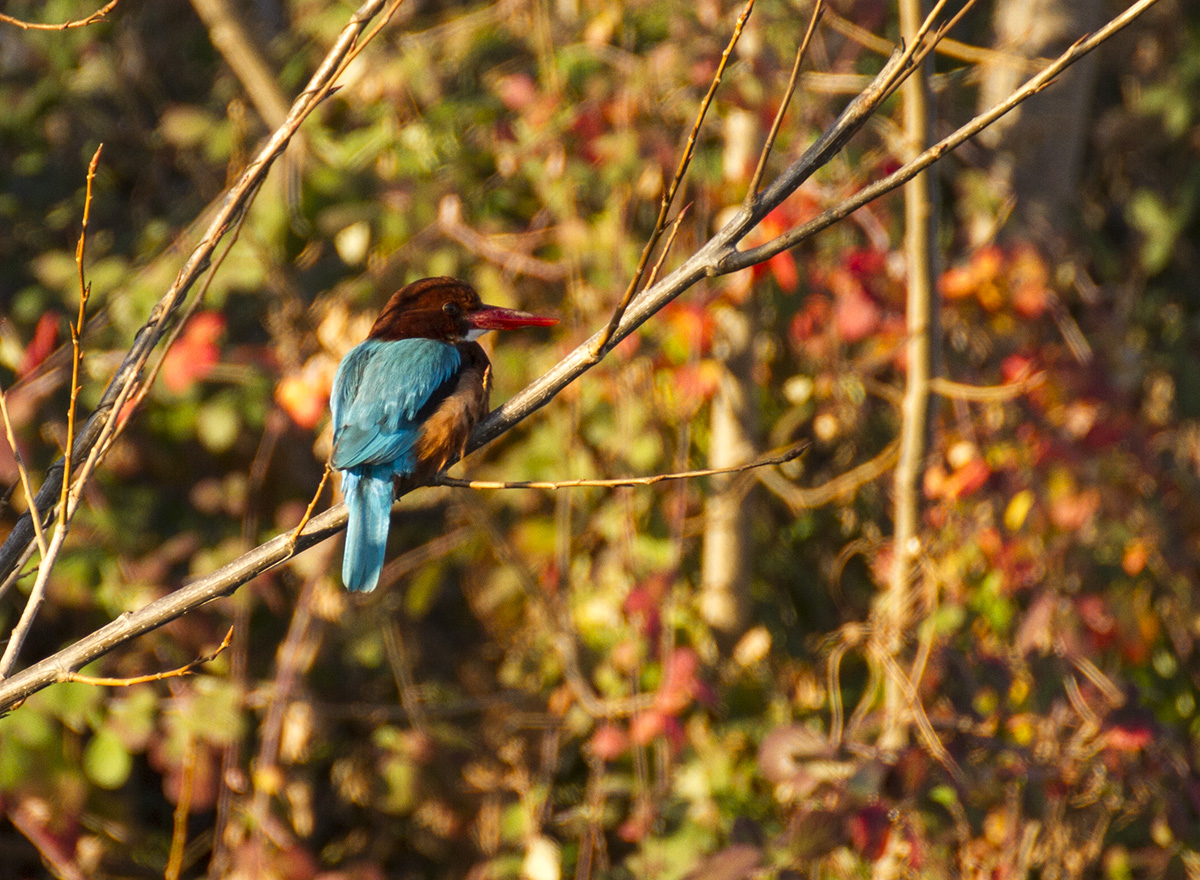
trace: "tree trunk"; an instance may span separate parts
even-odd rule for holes
[[[751,482],[740,479],[740,473],[713,477],[712,490],[706,501],[701,573],[700,610],[705,621],[721,635],[735,639],[745,628],[749,615],[749,583],[751,576],[751,514],[749,510]],[[717,346],[724,368],[718,390],[711,405],[709,466],[716,468],[743,464],[753,459],[756,446],[754,439],[758,419],[753,397],[753,379],[752,322],[747,314],[734,308],[721,308],[716,314],[719,323]]]
[[[981,135],[980,142],[996,150],[991,175],[996,191],[1016,198],[1016,216],[1027,231],[1042,236],[1056,236],[1064,228],[1077,204],[1077,191],[1096,77],[1098,54],[1090,53],[1061,76],[1054,87],[1030,99]],[[1007,0],[996,5],[993,21],[996,50],[1012,59],[1050,57],[1058,54],[1080,36],[1096,28],[1103,20],[1102,0]],[[1030,68],[997,60],[983,63],[980,108],[990,108],[1030,75]]]

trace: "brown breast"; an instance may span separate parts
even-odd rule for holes
[[[426,482],[464,454],[467,441],[474,427],[489,411],[491,376],[490,361],[477,343],[460,343],[458,347],[463,357],[463,367],[457,375],[455,387],[423,424],[415,449],[418,463],[412,477],[418,482]]]

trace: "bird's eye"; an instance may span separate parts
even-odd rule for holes
[[[452,317],[458,317],[461,313],[461,307],[456,303],[452,301],[446,303],[441,307],[444,313]]]

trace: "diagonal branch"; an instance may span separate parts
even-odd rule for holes
[[[758,264],[822,231],[877,198],[897,188],[962,144],[982,131],[1022,103],[1051,85],[1064,70],[1129,25],[1159,0],[1139,0],[1106,25],[1078,41],[1006,99],[984,113],[979,115],[890,175],[864,188],[847,200],[806,223],[758,247],[732,255],[720,265],[720,275]]]

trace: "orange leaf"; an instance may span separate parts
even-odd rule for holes
[[[192,317],[182,334],[164,358],[161,373],[164,387],[177,394],[185,392],[196,382],[207,377],[219,358],[219,349],[216,343],[225,329],[225,319],[219,312],[200,312]]]

